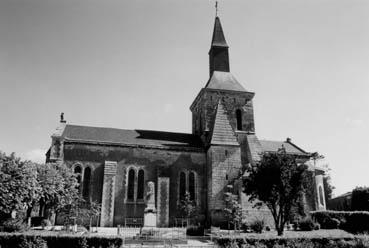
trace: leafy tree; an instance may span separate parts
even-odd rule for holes
[[[226,206],[224,209],[228,224],[228,229],[230,229],[229,227],[229,223],[233,224],[235,230],[240,228],[240,224],[242,220],[242,207],[238,200],[238,196],[234,194],[231,192],[232,186],[230,185],[226,187],[228,188],[228,190],[225,194],[225,200]]]
[[[357,187],[352,191],[351,206],[351,210],[354,211],[369,211],[369,187]]]
[[[20,158],[16,158],[13,152],[9,157],[5,154],[0,152],[0,212],[7,215],[11,214],[12,211],[17,211],[24,210],[28,207],[31,206],[33,201],[39,199],[41,190],[37,181],[36,165],[29,161],[21,161]]]
[[[270,210],[274,218],[275,226],[279,236],[283,235],[284,224],[288,221],[290,213],[292,207],[296,205],[303,192],[304,192],[307,184],[307,166],[298,164],[295,157],[286,153],[284,149],[280,149],[279,153],[268,154],[270,153],[264,154],[260,162],[255,166],[250,166],[248,169],[249,176],[244,179],[244,190],[246,194],[250,195],[250,202],[257,199],[264,203]],[[260,206],[261,202],[255,205]]]
[[[189,192],[187,190],[185,194],[183,200],[181,200],[181,204],[180,208],[183,215],[187,220],[187,225],[189,225],[189,220],[197,215],[197,208],[195,203],[192,199],[191,201],[191,196]]]
[[[47,216],[51,214],[49,213],[57,212],[64,208],[67,205],[73,204],[77,200],[79,196],[78,191],[78,183],[75,175],[70,168],[68,168],[65,164],[53,163],[46,163],[48,164],[38,165],[37,170],[38,174],[37,178],[41,189],[41,196],[39,202],[40,208],[48,210]]]
[[[53,214],[59,212],[63,209],[68,205],[75,204],[79,197],[78,190],[78,183],[75,175],[70,168],[68,168],[65,164],[57,163],[49,163],[45,164],[37,165],[37,180],[39,184],[41,189],[40,198],[38,201],[34,201],[32,206],[27,212],[30,214],[32,207],[38,203],[40,207],[40,216],[44,216],[49,219],[55,215]]]

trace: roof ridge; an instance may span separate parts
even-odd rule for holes
[[[126,129],[122,128],[108,127],[102,127],[96,126],[82,125],[68,124],[65,126],[70,126],[86,128],[94,128],[107,129],[111,129],[125,131],[145,131],[156,132],[167,133],[178,134],[191,135],[196,136],[195,134],[189,133],[180,132],[164,131],[158,130],[140,129]]]

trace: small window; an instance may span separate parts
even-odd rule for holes
[[[127,196],[128,200],[129,200],[133,201],[134,199],[134,187],[135,173],[134,169],[130,169],[129,171],[128,178],[128,189]]]
[[[226,178],[227,181],[228,179],[228,175],[227,173],[225,178]]]
[[[228,154],[228,151],[226,149],[225,151],[225,155],[227,158]]]
[[[86,167],[84,171],[83,186],[83,192],[82,194],[84,199],[89,199],[90,190],[89,187],[90,189],[91,174],[91,170],[88,166],[87,169]]]
[[[144,197],[144,170],[140,169],[142,170],[139,170],[138,175],[137,195],[137,199],[138,199],[142,200]]]
[[[239,109],[237,109],[236,112],[237,128],[237,130],[242,130],[242,111]]]

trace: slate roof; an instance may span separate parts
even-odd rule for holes
[[[127,145],[151,147],[170,148],[203,148],[201,140],[198,136],[190,134],[169,132],[145,130],[129,130],[112,128],[71,125],[67,124],[62,135],[63,138],[67,141],[110,144],[115,145]]]
[[[205,87],[205,88],[212,89],[229,90],[236,91],[247,92],[246,90],[237,80],[230,72],[216,71],[214,71],[211,77],[207,83]]]
[[[277,141],[263,140],[259,140],[259,141],[264,152],[276,152],[283,146],[286,150],[286,152],[290,154],[303,155],[308,155],[310,154],[297,146],[290,142],[284,141]]]
[[[211,46],[222,47],[228,47],[227,43],[226,42],[222,27],[220,21],[219,17],[216,17],[215,20],[213,33]]]
[[[211,144],[218,145],[239,145],[239,144],[236,137],[234,132],[230,124],[226,113],[224,109],[223,104],[219,101],[218,103],[216,115],[214,123],[214,127],[212,136],[211,140]]]

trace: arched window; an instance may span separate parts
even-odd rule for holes
[[[242,111],[239,109],[237,109],[236,112],[237,126],[237,130],[242,130]]]
[[[91,177],[91,170],[88,166],[87,169],[86,167],[84,171],[83,186],[83,192],[82,194],[83,198],[88,199],[89,197],[89,192],[90,194],[89,190]]]
[[[193,200],[195,200],[195,176],[194,172],[190,172],[189,175],[189,183],[188,190],[190,195],[190,199]]]
[[[130,169],[128,175],[128,187],[127,196],[128,200],[132,200],[133,202],[134,198],[134,189],[135,173],[134,169]]]
[[[139,170],[138,174],[137,193],[137,199],[143,199],[144,197],[144,170],[140,169],[142,170]]]
[[[321,205],[324,206],[323,191],[321,184],[319,187],[319,200]]]
[[[76,174],[76,178],[79,185],[78,186],[79,191],[81,187],[81,176],[82,170],[81,166],[77,165],[76,167],[75,165],[74,172]]]
[[[186,174],[183,172],[181,172],[180,175],[179,185],[180,200],[183,200],[185,196],[186,190]]]

